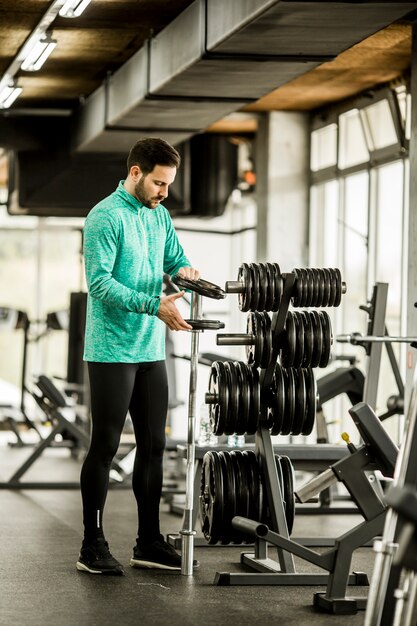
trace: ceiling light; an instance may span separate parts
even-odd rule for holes
[[[72,18],[80,16],[92,0],[67,0],[60,10],[58,15],[65,17]]]
[[[13,83],[5,86],[0,90],[0,109],[4,109],[9,108],[20,94],[22,92],[22,88],[17,86]]]
[[[57,44],[56,40],[52,39],[50,35],[46,35],[35,42],[27,54],[21,65],[21,70],[32,71],[36,71],[40,69]]]

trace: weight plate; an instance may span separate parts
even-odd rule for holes
[[[280,456],[280,464],[283,478],[285,506],[285,515],[287,523],[288,534],[291,535],[293,529],[295,514],[294,476],[294,472],[292,464],[288,456]]]
[[[310,365],[314,347],[314,342],[313,331],[310,317],[309,312],[305,311],[301,311],[301,318],[304,330],[304,350],[303,359],[301,365],[303,367],[309,367]]]
[[[259,373],[257,369],[253,369],[248,366],[246,372],[250,387],[251,401],[248,424],[247,434],[252,435],[256,433],[258,426],[260,406],[260,396]]]
[[[241,435],[245,434],[247,430],[249,417],[250,405],[250,384],[247,378],[246,373],[247,364],[237,361],[233,363],[237,374],[240,399],[239,400],[239,413],[236,425],[236,434]]]
[[[312,324],[314,340],[314,347],[312,356],[311,361],[311,367],[318,367],[320,362],[321,357],[323,348],[323,343],[322,328],[319,315],[317,311],[310,311],[310,317]]]
[[[324,311],[320,311],[319,314],[321,324],[323,340],[322,351],[321,357],[319,363],[319,367],[322,368],[327,367],[330,357],[332,343],[333,339],[332,334],[331,323],[329,315]]]
[[[222,521],[223,521],[220,538],[221,544],[225,545],[230,543],[233,535],[233,528],[231,524],[231,520],[235,514],[235,486],[233,469],[230,463],[230,469],[229,469],[226,458],[230,454],[226,451],[219,451],[218,454],[219,463],[221,468],[223,485],[223,512]],[[231,472],[231,476],[229,476],[229,471]]]
[[[295,399],[294,379],[292,373],[292,368],[283,368],[282,371],[284,379],[285,399],[285,410],[283,422],[281,429],[281,435],[287,435],[291,433],[294,413]]]
[[[272,263],[265,263],[266,272],[267,280],[267,296],[265,306],[265,311],[272,311],[274,307],[275,297],[275,290],[274,269]]]
[[[306,436],[312,433],[315,421],[317,402],[317,385],[312,368],[305,368],[303,372],[306,390],[306,409],[305,418],[301,434]]]
[[[296,335],[296,330],[295,323],[293,317],[293,313],[289,311],[286,317],[284,331],[283,344],[280,351],[280,357],[281,365],[285,367],[290,367],[293,365],[295,356],[297,338]]]
[[[239,267],[237,281],[243,284],[243,292],[238,294],[238,304],[240,311],[245,312],[249,310],[250,306],[251,290],[252,286],[251,283],[251,279],[249,267],[247,263],[241,263],[243,264]]]
[[[280,268],[277,263],[273,263],[274,273],[274,281],[275,285],[274,294],[274,301],[273,310],[274,312],[278,311],[280,306],[283,290],[283,280]]]
[[[267,277],[266,268],[263,263],[254,264],[258,273],[259,279],[259,291],[258,304],[257,311],[262,312],[266,309],[265,308],[267,297],[267,288],[268,290],[267,281]]]
[[[301,274],[301,269],[296,268],[291,272],[296,276],[294,283],[291,301],[293,306],[295,307],[299,307],[302,300],[303,290]]]
[[[322,268],[322,270],[324,277],[325,282],[324,285],[324,297],[322,307],[326,307],[330,306],[331,297],[332,283],[331,275],[328,269],[326,268]]]
[[[325,284],[326,280],[324,270],[320,268],[318,269],[320,290],[319,303],[315,306],[320,307],[324,306],[325,298],[325,290],[326,292]]]
[[[232,362],[227,361],[223,362],[226,375],[229,392],[229,397],[227,418],[224,430],[224,434],[229,435],[234,434],[236,429],[236,423],[238,419],[239,409],[239,390],[236,372]]]
[[[251,311],[247,317],[247,322],[246,331],[248,335],[253,335],[255,344],[246,346],[246,352],[248,364],[256,368],[260,366],[262,357],[264,340],[262,330],[262,325],[259,319],[259,314],[255,311]]]
[[[223,524],[223,479],[220,465],[216,451],[209,451],[203,456],[201,489],[200,494],[200,515],[202,523],[202,530],[205,537],[209,544],[216,544],[219,540],[221,535]]]
[[[251,274],[252,282],[252,289],[250,305],[250,310],[255,311],[259,309],[259,296],[260,292],[259,277],[259,273],[256,264],[249,264]]]
[[[335,300],[333,305],[334,307],[338,307],[340,305],[342,296],[342,278],[340,270],[337,268],[333,268],[333,271],[335,274],[337,288],[336,289],[336,295]]]
[[[296,338],[295,351],[292,367],[300,367],[303,360],[304,354],[304,326],[301,319],[299,312],[293,312],[293,317],[295,328],[295,334]]]
[[[301,369],[292,368],[291,370],[294,380],[295,401],[293,421],[291,430],[291,434],[295,436],[300,435],[304,424],[306,408],[306,392],[303,373]]]
[[[214,404],[210,404],[209,414],[211,427],[214,434],[218,435],[222,435],[227,421],[229,398],[229,391],[225,372],[224,365],[221,361],[213,361],[211,368],[211,372],[209,382],[209,393],[216,395],[216,401]]]
[[[285,381],[283,371],[283,369],[280,364],[276,364],[274,373],[276,393],[275,394],[274,419],[271,431],[271,435],[277,435],[281,434],[282,427],[284,422],[286,406],[285,401],[286,396]]]
[[[313,282],[313,296],[311,304],[312,307],[320,306],[320,279],[319,270],[315,268],[311,269],[311,270]]]
[[[265,312],[259,314],[262,325],[263,333],[263,349],[262,356],[260,364],[261,368],[267,368],[271,360],[272,356],[272,329],[271,320],[267,311],[263,311]]]

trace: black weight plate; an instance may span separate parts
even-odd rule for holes
[[[228,467],[226,457],[230,454],[226,451],[218,451],[218,457],[222,473],[223,487],[223,525],[221,531],[220,542],[224,545],[229,544],[231,541],[233,533],[233,528],[231,522],[232,519],[235,514],[235,489],[233,469]],[[230,481],[229,471],[231,472],[232,476]]]
[[[258,509],[257,506],[257,491],[255,477],[253,476],[251,463],[248,455],[246,451],[242,451],[242,457],[241,457],[246,474],[248,490],[248,513],[247,518],[253,520],[258,521],[257,518]]]
[[[224,434],[229,435],[235,433],[237,420],[238,420],[239,408],[239,389],[237,375],[232,362],[226,361],[223,363],[228,381],[229,397],[228,411],[226,424],[224,430]]]
[[[306,408],[306,392],[303,373],[301,369],[292,368],[292,374],[294,379],[295,403],[293,420],[291,434],[295,436],[300,435],[304,424]]]
[[[314,277],[312,268],[306,268],[305,270],[306,274],[307,294],[307,299],[305,307],[311,307],[314,299]]]
[[[249,503],[248,480],[244,465],[244,461],[242,460],[243,452],[239,450],[231,450],[230,456],[234,463],[235,475],[235,479],[238,495],[236,515],[247,518],[249,510]]]
[[[337,294],[337,279],[335,274],[333,268],[327,268],[327,273],[329,274],[330,280],[331,290],[328,307],[333,307],[336,300]]]
[[[221,535],[223,524],[223,479],[220,465],[216,451],[209,451],[203,456],[201,489],[200,494],[200,515],[202,522],[202,530],[205,537],[209,544],[216,544],[219,540]]]
[[[288,534],[291,535],[293,529],[295,514],[295,505],[294,482],[294,472],[292,464],[288,456],[280,456],[280,464],[282,473],[284,489],[285,509],[285,515],[287,523]]]
[[[241,538],[236,536],[237,532],[231,524],[233,517],[237,515],[238,509],[238,503],[237,501],[239,496],[236,481],[236,472],[233,461],[231,456],[231,452],[227,451],[223,452],[227,470],[228,490],[228,498],[230,498],[230,506],[229,510],[230,516],[230,522],[229,531],[230,541],[234,543],[240,543]]]
[[[251,294],[252,284],[251,276],[249,267],[247,263],[243,263],[239,268],[237,281],[243,283],[243,292],[238,294],[238,303],[239,309],[243,312],[249,311],[250,305]]]
[[[294,414],[295,398],[294,379],[292,373],[292,368],[282,368],[282,372],[284,381],[285,403],[285,410],[283,422],[281,428],[280,435],[288,435],[291,433]]]
[[[260,406],[260,396],[259,373],[257,369],[253,369],[248,366],[246,372],[250,387],[251,401],[248,424],[247,430],[247,434],[252,435],[256,433],[258,426]]]
[[[322,328],[318,312],[313,310],[314,311],[310,311],[310,318],[312,323],[314,342],[314,347],[312,356],[311,361],[311,367],[318,367],[320,362],[321,357],[323,348],[323,343]]]
[[[268,288],[266,268],[263,263],[259,263],[254,266],[258,269],[257,270],[259,278],[259,291],[258,306],[257,310],[260,312],[264,311],[267,299],[268,293],[267,295]]]
[[[324,306],[325,298],[325,294],[326,290],[325,286],[326,278],[323,269],[319,268],[317,270],[319,278],[319,300],[317,304],[314,306],[319,307],[320,307]]]
[[[265,312],[259,314],[262,323],[263,333],[263,347],[262,358],[260,364],[261,368],[267,368],[270,362],[272,355],[272,327],[271,320],[267,311],[263,311]]]
[[[293,365],[295,356],[297,338],[296,335],[296,329],[294,320],[292,312],[288,312],[286,317],[285,324],[283,343],[280,350],[280,360],[281,364],[285,367],[290,367]]]
[[[303,367],[309,367],[310,365],[314,347],[314,342],[313,331],[309,312],[305,311],[301,311],[301,318],[304,329],[304,352],[303,359],[301,365]]]
[[[301,270],[295,267],[292,272],[295,276],[295,280],[294,282],[291,301],[293,306],[296,307],[301,306],[303,291],[302,281]]]
[[[275,402],[273,414],[273,422],[271,430],[271,435],[277,435],[281,434],[281,430],[284,422],[286,406],[285,401],[286,394],[284,374],[283,373],[283,369],[280,364],[276,364],[274,374],[276,392],[275,393]]]
[[[213,361],[211,368],[211,372],[209,382],[209,393],[214,394],[217,398],[216,403],[210,405],[209,413],[212,432],[217,435],[222,435],[227,422],[229,398],[229,390],[227,380],[223,363],[219,361]]]
[[[310,305],[312,307],[320,306],[320,279],[319,270],[316,268],[312,268],[311,270],[313,282],[313,296],[312,301]]]
[[[265,304],[265,311],[272,311],[274,306],[275,296],[275,290],[274,269],[272,263],[265,263],[266,272],[267,280],[267,296]]]
[[[306,436],[312,433],[315,421],[317,402],[317,387],[316,382],[312,368],[305,368],[303,372],[306,390],[306,409],[305,418],[301,434]]]
[[[244,362],[235,361],[234,365],[237,374],[240,398],[239,403],[239,414],[236,426],[236,434],[241,435],[246,433],[248,424],[250,407],[250,389],[249,382],[246,375],[246,370],[247,366]]]
[[[323,307],[326,307],[330,306],[331,297],[332,283],[331,275],[328,269],[326,268],[322,268],[323,273],[325,278],[325,285]]]
[[[333,268],[333,270],[335,277],[337,287],[336,290],[336,295],[335,300],[333,305],[334,307],[338,307],[340,305],[342,296],[342,278],[340,270],[337,268]]]
[[[333,339],[332,334],[331,323],[329,315],[324,311],[320,311],[319,314],[321,323],[323,340],[322,351],[319,366],[321,368],[327,367],[330,357],[332,343]]]
[[[304,326],[299,312],[293,312],[293,318],[295,326],[296,344],[294,357],[292,365],[294,367],[300,367],[304,357]]]
[[[246,346],[246,350],[247,360],[249,365],[256,368],[259,367],[262,357],[264,340],[262,330],[262,325],[259,320],[259,314],[255,311],[253,311],[248,314],[247,318],[246,333],[254,336],[254,344]]]
[[[259,274],[257,264],[249,264],[252,280],[252,292],[251,297],[250,310],[253,311],[259,310],[259,299],[260,291],[259,278]]]
[[[305,268],[301,268],[299,271],[301,274],[301,297],[299,306],[303,306],[303,307],[307,306],[308,298],[309,297],[308,290],[308,284],[307,271]]]
[[[252,479],[254,487],[254,515],[253,519],[259,521],[261,520],[262,503],[262,499],[261,484],[259,466],[256,454],[253,450],[249,450],[244,452],[248,459],[248,461],[251,472]]]
[[[273,263],[274,273],[274,281],[275,285],[274,294],[274,300],[273,311],[275,312],[279,310],[280,305],[283,292],[283,280],[280,268],[277,263]]]

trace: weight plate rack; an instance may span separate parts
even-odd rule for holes
[[[246,349],[246,361],[216,361],[212,363],[206,402],[209,406],[210,424],[215,435],[239,434],[256,435],[256,452],[237,450],[226,452],[209,451],[204,455],[200,497],[200,511],[203,533],[209,543],[243,543],[254,540],[232,526],[232,517],[242,517],[266,523],[275,530],[289,537],[294,521],[294,473],[289,457],[274,458],[270,437],[277,435],[309,435],[314,428],[317,399],[317,387],[313,368],[323,368],[328,365],[333,338],[330,318],[327,312],[313,310],[289,311],[289,307],[338,307],[346,287],[337,268],[296,268],[291,273],[282,274],[278,263],[242,263],[238,271],[238,280],[226,283],[225,292],[238,294],[239,310],[247,313],[246,334],[217,334],[217,345],[244,345]]]

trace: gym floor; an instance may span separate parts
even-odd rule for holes
[[[218,587],[213,584],[216,572],[236,572],[251,571],[239,564],[242,547],[195,546],[195,556],[201,565],[190,578],[175,572],[133,569],[128,566],[136,530],[136,516],[134,498],[130,489],[110,489],[106,506],[104,527],[112,552],[126,567],[126,577],[93,576],[76,571],[75,565],[82,537],[80,493],[76,490],[29,490],[23,491],[3,489],[0,493],[1,558],[0,563],[0,624],[19,626],[125,626],[137,624],[152,625],[260,625],[270,624],[309,626],[320,624],[353,626],[363,624],[364,613],[337,616],[319,612],[312,605],[314,592],[324,591],[324,587],[244,586]],[[293,537],[338,537],[363,519],[355,514],[343,515],[333,513],[329,515],[296,515]],[[25,480],[77,480],[81,463],[69,457],[66,450],[48,449],[28,472]],[[6,480],[29,453],[29,449],[0,445],[0,480]],[[355,551],[351,570],[364,572],[371,576],[374,557],[372,549],[366,547]],[[170,513],[168,502],[163,501],[161,507],[161,528],[165,535],[179,532],[182,517]],[[296,572],[322,571],[296,557]],[[352,596],[366,596],[367,587],[349,587]],[[270,548],[269,555],[273,557],[275,550]]]

